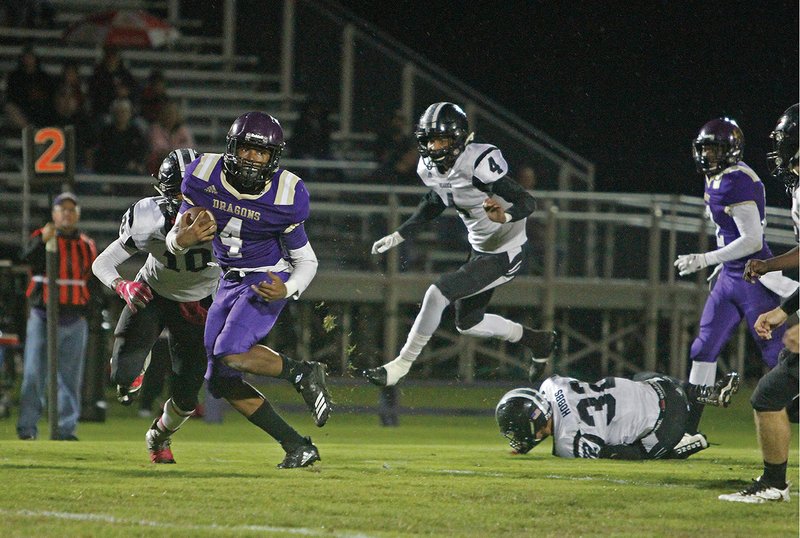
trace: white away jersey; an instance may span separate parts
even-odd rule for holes
[[[598,458],[599,449],[604,445],[620,445],[633,443],[650,432],[655,425],[659,415],[659,398],[655,390],[646,382],[638,382],[616,377],[607,377],[595,383],[591,384],[572,378],[554,375],[543,382],[539,390],[552,405],[553,419],[553,455],[567,458]]]
[[[526,240],[525,225],[526,219],[502,224],[491,221],[482,205],[488,195],[475,186],[480,184],[489,185],[506,175],[508,166],[499,149],[487,144],[471,143],[466,145],[464,152],[457,159],[452,168],[442,175],[435,166],[429,171],[421,157],[418,163],[417,172],[423,183],[437,194],[446,206],[455,208],[468,230],[468,240],[476,251],[489,253],[504,252],[522,246]],[[494,197],[504,209],[512,205],[500,197]]]
[[[165,238],[172,224],[167,222],[161,206],[167,203],[164,197],[156,196],[142,199],[128,209],[123,216],[120,228],[119,240],[130,254],[139,251],[149,254],[136,279],[145,282],[159,295],[178,302],[187,302],[200,300],[210,295],[216,290],[220,271],[218,267],[207,265],[214,260],[210,242],[194,246],[181,255],[174,255],[167,250]]]

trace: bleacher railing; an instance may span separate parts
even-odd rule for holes
[[[706,269],[689,278],[677,278],[672,262],[678,254],[707,250],[714,228],[704,217],[703,200],[694,197],[644,194],[531,191],[539,205],[530,220],[529,237],[534,247],[533,268],[509,285],[498,288],[490,308],[538,326],[558,329],[562,336],[558,368],[598,368],[597,374],[626,374],[639,369],[659,369],[680,377],[685,376],[689,343],[707,293]],[[439,273],[457,268],[465,260],[468,249],[461,239],[465,234],[455,214],[446,213],[426,231],[383,256],[370,255],[371,245],[411,214],[424,189],[415,187],[389,187],[377,184],[315,183],[312,175],[301,172],[312,196],[312,211],[306,227],[321,263],[316,279],[295,306],[301,321],[294,327],[298,357],[325,359],[344,370],[351,355],[355,332],[375,349],[364,360],[373,362],[393,358],[426,290]],[[445,323],[421,360],[432,376],[452,362],[464,381],[509,373],[524,366],[524,359],[507,345],[462,337]],[[101,190],[116,185],[138,185],[145,196],[151,181],[148,177],[88,175],[76,176],[82,207],[82,228],[92,235],[101,249],[117,237],[120,215],[139,197],[102,194]],[[15,191],[21,180],[20,174],[2,173],[0,179],[11,188],[0,198],[0,219],[4,219],[0,240],[16,242],[20,236],[21,193]],[[795,246],[789,209],[769,207],[766,237],[776,255]],[[724,355],[726,367],[742,369],[750,352],[742,331]],[[32,214],[43,222],[49,215],[47,194],[32,194]],[[333,333],[322,331],[321,311],[328,311],[343,324]],[[297,171],[325,165],[318,161],[286,161],[286,165]]]

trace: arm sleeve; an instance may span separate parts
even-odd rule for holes
[[[297,299],[305,290],[311,282],[316,274],[318,266],[318,260],[310,242],[306,242],[302,247],[295,249],[290,249],[289,254],[292,260],[293,270],[285,285],[287,289],[287,298]]]
[[[800,301],[799,296],[800,288],[796,290],[795,289],[794,293],[781,304],[781,309],[789,315],[791,315],[799,310],[800,310]]]
[[[96,277],[106,286],[113,289],[113,281],[121,277],[116,268],[133,255],[127,251],[119,239],[110,244],[96,259],[92,265],[92,270]]]
[[[498,195],[514,205],[506,209],[506,213],[511,216],[511,221],[517,221],[528,217],[536,208],[536,200],[515,181],[505,176],[491,184],[491,192]]]
[[[737,239],[719,249],[705,253],[707,264],[712,265],[741,258],[759,251],[762,247],[763,233],[763,228],[759,214],[758,208],[755,203],[745,203],[740,205],[732,206],[730,211],[740,235]]]
[[[439,196],[435,192],[431,190],[423,196],[422,200],[412,215],[398,227],[397,232],[404,238],[415,233],[426,224],[440,215],[446,208],[446,206]]]

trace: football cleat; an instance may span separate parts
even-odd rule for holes
[[[731,372],[721,379],[712,387],[698,387],[698,391],[696,397],[696,401],[701,404],[715,406],[729,407],[732,395],[738,391],[740,383],[740,378],[737,372]]]
[[[144,369],[134,380],[130,386],[117,385],[117,400],[123,405],[128,406],[134,401],[139,394],[142,387],[142,385],[145,372]]]
[[[684,434],[680,442],[672,449],[667,458],[672,459],[684,459],[705,449],[709,446],[706,436],[701,433],[694,434],[684,433]]]
[[[549,360],[547,359],[542,359],[532,358],[530,368],[529,366],[528,378],[531,384],[535,383],[541,378],[545,371],[547,367]]]
[[[304,437],[305,443],[292,450],[286,452],[286,455],[283,461],[276,466],[280,469],[300,468],[310,466],[317,461],[321,461],[317,447],[313,445],[309,437]]]
[[[523,326],[523,333],[521,338],[518,343],[528,348],[535,359],[543,359],[552,355],[556,347],[557,339],[557,334],[555,331],[541,330],[536,330]]]
[[[159,416],[153,423],[146,433],[146,442],[150,457],[151,462],[157,464],[172,464],[176,463],[173,455],[171,449],[170,433],[165,432],[159,429],[157,424],[160,419]]]
[[[378,386],[383,387],[387,386],[387,373],[386,369],[382,366],[378,367],[360,370],[358,374],[366,379],[371,383]]]
[[[302,396],[306,404],[311,411],[317,426],[320,427],[324,426],[330,415],[332,408],[331,399],[326,384],[326,367],[322,363],[316,362],[308,362],[304,372],[293,381],[295,388]]]
[[[751,485],[743,490],[732,494],[723,494],[717,498],[724,501],[748,503],[753,504],[760,504],[768,502],[788,502],[790,498],[789,491],[790,484],[786,483],[785,489],[780,489],[761,482],[761,477],[755,479]]]

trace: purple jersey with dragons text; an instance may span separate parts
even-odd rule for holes
[[[223,166],[223,154],[206,153],[187,167],[182,186],[184,197],[181,212],[193,206],[207,208],[217,221],[217,234],[212,243],[215,257],[223,268],[233,267],[240,268],[274,267],[284,263],[287,258],[287,249],[297,249],[305,245],[308,241],[303,225],[309,214],[309,194],[302,180],[293,173],[279,168],[267,183],[265,190],[257,194],[241,194],[227,181]]]
[[[717,248],[724,247],[740,237],[739,231],[730,212],[734,206],[745,204],[755,204],[759,212],[760,220],[764,223],[765,215],[765,192],[763,184],[755,172],[742,161],[735,165],[727,168],[722,173],[706,178],[704,198],[712,220],[716,227]],[[746,261],[751,258],[766,259],[773,256],[762,234],[762,246],[760,251],[735,260],[724,262],[724,266],[729,269],[743,271]]]

